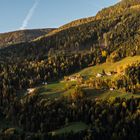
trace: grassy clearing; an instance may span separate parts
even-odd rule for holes
[[[76,83],[74,82],[60,82],[62,81],[54,83],[46,85],[45,85],[41,87],[40,87],[39,91],[40,89],[40,95],[45,95],[49,97],[50,98],[56,98],[62,96],[69,96],[72,91],[73,91]],[[67,88],[67,84],[71,85],[68,90]]]
[[[106,63],[90,67],[84,69],[77,73],[76,73],[72,75],[80,74],[85,77],[88,78],[92,77],[95,78],[96,78],[96,74],[102,72],[103,69],[107,72],[115,70],[119,67],[122,66],[127,65],[133,63],[137,61],[140,61],[140,56],[135,56],[133,57],[129,57],[125,58],[122,60],[115,63]],[[62,81],[58,82],[46,85],[40,87],[40,95],[44,95],[50,98],[56,98],[62,96],[69,96],[74,90],[74,89],[76,82],[69,82]],[[88,94],[93,96],[92,97],[108,98],[109,97],[121,97],[130,98],[132,96],[136,97],[140,97],[140,95],[138,94],[133,95],[130,93],[126,93],[122,91],[118,90],[112,91],[107,91],[97,90],[89,88],[85,90],[90,93]],[[114,75],[110,76],[106,76],[100,78],[114,78]],[[67,84],[71,84],[74,85],[67,89]]]
[[[13,125],[9,122],[3,119],[0,119],[0,130],[3,128],[7,128],[12,126]]]
[[[127,99],[132,97],[132,96],[136,98],[140,98],[140,94],[125,93],[124,91],[120,90],[116,90],[112,91],[108,90],[100,90],[99,88],[99,90],[91,88],[86,88],[84,89],[86,93],[89,93],[86,95],[93,97],[94,98],[98,98],[107,99],[111,97],[115,97],[113,98],[118,97],[123,98],[127,98]]]
[[[55,83],[54,83],[42,86],[41,88],[40,86],[40,95],[46,95],[50,97],[51,98],[55,98],[61,95],[65,90],[65,83],[57,82]]]
[[[67,126],[64,127],[60,129],[56,130],[50,133],[54,134],[52,135],[57,135],[67,133],[73,132],[76,133],[83,130],[87,129],[88,127],[85,123],[81,122],[74,122],[76,123],[72,123]]]
[[[87,68],[84,69],[77,73],[75,74],[80,74],[87,77],[95,76],[96,74],[102,72],[102,70],[104,70],[108,72],[109,71],[116,70],[117,68],[118,67],[126,65],[131,64],[137,61],[140,61],[140,56],[136,56],[132,57],[127,57],[123,59],[122,60],[115,63],[111,63],[107,62],[103,64],[98,65]]]

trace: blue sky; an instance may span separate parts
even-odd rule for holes
[[[26,28],[30,29],[31,28],[41,28],[54,27],[58,27],[69,22],[74,20],[77,19],[85,17],[94,16],[97,12],[98,11],[105,7],[107,7],[116,3],[117,3],[118,0],[0,0],[0,32],[6,32]]]

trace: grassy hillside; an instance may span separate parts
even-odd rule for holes
[[[125,67],[127,65],[131,65],[131,64],[136,62],[140,62],[140,56],[135,56],[133,57],[127,57],[123,59],[122,60],[115,63],[110,63],[108,62],[98,65],[86,68],[74,74],[70,75],[70,77],[76,75],[81,75],[87,79],[92,79],[90,78],[96,79],[96,77],[97,73],[101,73],[102,71],[103,70],[107,72],[114,71],[121,67]],[[70,94],[74,92],[75,87],[77,83],[75,80],[75,82],[71,81],[66,81],[62,80],[57,82],[48,84],[49,85],[39,87],[39,91],[40,95],[41,95],[45,97],[52,98],[57,98],[63,96],[70,96]],[[135,94],[127,93],[122,90],[112,90],[114,91],[107,90],[97,89],[86,87],[84,87],[84,91],[89,94],[87,95],[90,96],[94,98],[99,98],[106,99],[110,97],[113,97],[130,98],[133,96],[137,98],[138,97],[140,97],[140,94]],[[112,79],[116,77],[116,75],[111,75],[113,76],[106,76],[100,78],[102,79]]]
[[[92,77],[96,77],[97,72],[98,73],[101,73],[103,69],[104,70],[107,72],[112,71],[118,71],[116,70],[120,67],[125,67],[127,65],[131,65],[133,63],[138,61],[139,63],[140,59],[140,56],[136,56],[132,57],[127,57],[123,59],[120,61],[114,63],[108,62],[104,63],[100,65],[97,65],[92,67],[86,68],[75,74],[80,74],[89,78]]]

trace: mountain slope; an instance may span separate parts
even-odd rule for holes
[[[19,139],[78,139],[98,139],[102,140],[123,139],[139,139],[139,134],[140,94],[140,11],[140,4],[138,0],[122,0],[121,2],[111,7],[102,10],[94,17],[75,21],[40,37],[26,42],[16,43],[4,48],[0,49],[0,138],[5,139],[10,139],[14,138]],[[70,133],[72,130],[77,132],[77,129],[83,127],[78,134]],[[86,124],[91,127],[86,130]],[[57,137],[58,132],[61,135]],[[68,95],[67,99],[63,98]],[[131,98],[128,100],[125,98]]]
[[[115,11],[115,15],[109,16],[110,17],[101,18],[88,22],[75,26],[71,25],[67,28],[60,30],[61,27],[51,32],[47,35],[38,38],[32,41],[16,44],[11,45],[6,48],[0,50],[0,61],[6,63],[7,71],[18,78],[19,84],[19,88],[31,87],[45,81],[50,81],[62,78],[63,76],[71,74],[82,69],[86,67],[91,66],[102,63],[106,61],[110,62],[114,62],[128,56],[140,55],[140,18],[139,5],[138,3],[134,4],[129,3],[133,6],[128,6],[122,13]],[[124,0],[122,2],[114,6],[103,10],[102,13],[111,9],[112,11],[117,9],[118,5],[120,8],[124,6]],[[2,64],[1,68],[5,71]]]
[[[81,25],[81,24],[85,24],[87,23],[96,21],[96,20],[108,18],[110,17],[122,15],[122,13],[126,11],[130,8],[137,6],[135,5],[140,5],[140,1],[138,0],[122,0],[121,2],[107,8],[105,8],[98,12],[96,16],[94,17],[90,17],[76,20],[69,23],[65,25],[64,25],[57,29],[52,32],[49,32],[51,33],[47,35],[50,35],[56,33],[62,30],[66,30],[65,29]]]
[[[140,36],[139,38],[140,32],[140,6],[139,8],[140,1],[136,0],[128,0],[130,1],[123,0],[123,1],[115,5],[108,8],[104,9],[98,13],[95,17],[92,17],[88,19],[83,19],[81,24],[78,24],[79,20],[74,22],[73,21],[74,25],[70,23],[57,29],[42,37],[40,37],[29,43],[13,45],[7,49],[6,48],[6,53],[10,55],[14,55],[15,56],[20,57],[25,55],[26,58],[31,57],[35,58],[40,56],[42,60],[45,57],[49,54],[54,55],[52,54],[66,53],[75,52],[76,49],[79,53],[79,51],[86,50],[95,49],[97,53],[97,55],[100,55],[101,51],[102,48],[107,49],[108,53],[109,54],[113,52],[114,51],[122,51],[124,52],[123,56],[128,55],[133,51],[134,53],[136,50],[138,55],[139,53],[139,48],[138,44],[140,43]],[[126,46],[127,48],[127,52],[125,52],[126,50]],[[26,52],[31,52],[29,53]]]
[[[38,37],[46,34],[53,30],[54,29],[49,28],[51,29],[47,28],[49,29],[40,29],[24,30],[17,31],[5,33],[0,33],[0,48],[6,46],[11,45],[9,44],[14,44],[23,42],[27,42],[32,40]]]

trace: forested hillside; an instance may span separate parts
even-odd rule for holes
[[[119,50],[124,51],[126,50],[126,45],[127,47],[127,51],[123,54],[124,56],[136,51],[138,53],[139,48],[138,43],[139,45],[139,32],[140,20],[139,15],[140,17],[139,9],[140,9],[139,5],[134,5],[136,4],[140,4],[138,3],[129,2],[126,4],[131,6],[127,6],[124,10],[124,2],[126,1],[122,1],[121,3],[109,8],[110,9],[105,9],[97,14],[96,19],[97,20],[90,21],[89,17],[89,22],[83,23],[77,26],[71,26],[71,23],[67,29],[61,27],[51,32],[45,37],[41,37],[30,43],[20,44],[10,46],[6,51],[7,56],[10,55],[17,57],[21,56],[21,58],[25,56],[26,58],[31,57],[28,59],[39,59],[37,58],[43,59],[50,54],[52,55],[57,53],[57,54],[62,53],[72,52],[76,50],[78,51],[83,50],[89,50],[92,48],[106,49],[108,53],[109,54],[115,50],[119,54]],[[114,12],[116,14],[111,14],[110,16],[106,16],[103,14],[109,15],[107,14],[111,12],[110,11]],[[123,11],[119,12],[119,9],[123,9]]]
[[[40,36],[42,36],[48,33],[54,29],[49,28],[51,29],[41,29],[23,30],[11,32],[5,33],[0,33],[0,48],[3,47],[10,46],[8,45],[15,44],[23,42],[28,42]]]
[[[29,43],[29,42],[12,45],[0,51],[0,58],[1,62],[7,61],[7,64],[1,64],[1,69],[7,73],[8,73],[6,77],[10,80],[14,81],[16,75],[18,84],[15,84],[16,88],[20,89],[41,83],[45,81],[57,79],[61,78],[66,75],[70,74],[74,72],[90,65],[94,65],[102,63],[106,61],[110,61],[114,62],[119,60],[127,56],[132,56],[140,54],[139,38],[140,18],[139,7],[137,4],[135,9],[130,6],[140,3],[133,3],[133,1],[126,3],[126,1],[122,1],[121,3],[109,8],[102,11],[97,14],[97,16],[102,15],[101,13],[103,13],[111,9],[113,11],[115,7],[123,7],[125,3],[130,5],[124,11],[120,13],[116,11],[116,14],[109,17],[103,18],[79,25],[79,26],[72,27],[59,31],[54,32],[49,34],[44,37],[39,38]],[[8,82],[10,87],[12,82]],[[0,76],[3,77],[4,73]],[[19,84],[23,82],[25,84]],[[12,88],[14,85],[12,83]],[[22,88],[17,88],[20,86]]]
[[[8,46],[0,48],[0,133],[0,137],[3,140],[47,140],[69,139],[86,140],[126,140],[124,139],[137,140],[140,138],[140,119],[140,102],[139,98],[140,86],[140,64],[139,60],[140,52],[140,0],[123,0],[115,5],[99,11],[95,17],[86,18],[74,21],[52,31],[51,29],[22,31],[5,34],[0,34],[0,46]],[[92,68],[98,69],[97,66],[101,66],[108,63],[113,65],[114,63],[126,58],[125,64],[128,58],[134,57],[139,58],[131,64],[122,66],[119,70],[111,70],[107,73],[103,68],[101,73],[97,73],[97,71],[93,71],[94,75],[93,77],[84,75],[72,76],[71,75],[85,68],[91,67]],[[95,91],[100,92],[116,91],[122,94],[129,94],[133,96],[129,99],[121,98],[107,97],[107,99],[99,99],[97,94],[96,98],[90,94],[89,89],[92,88],[92,94],[94,95]],[[53,89],[57,95],[70,91],[68,96],[54,96],[54,98],[46,96],[41,94],[42,92],[51,93]],[[81,121],[84,125],[81,131],[75,131],[72,124],[74,123],[81,125]],[[66,85],[60,92],[59,84],[56,89],[53,85],[60,82],[62,86]],[[66,126],[71,128],[69,132],[62,133]],[[48,88],[50,85],[52,88]]]

